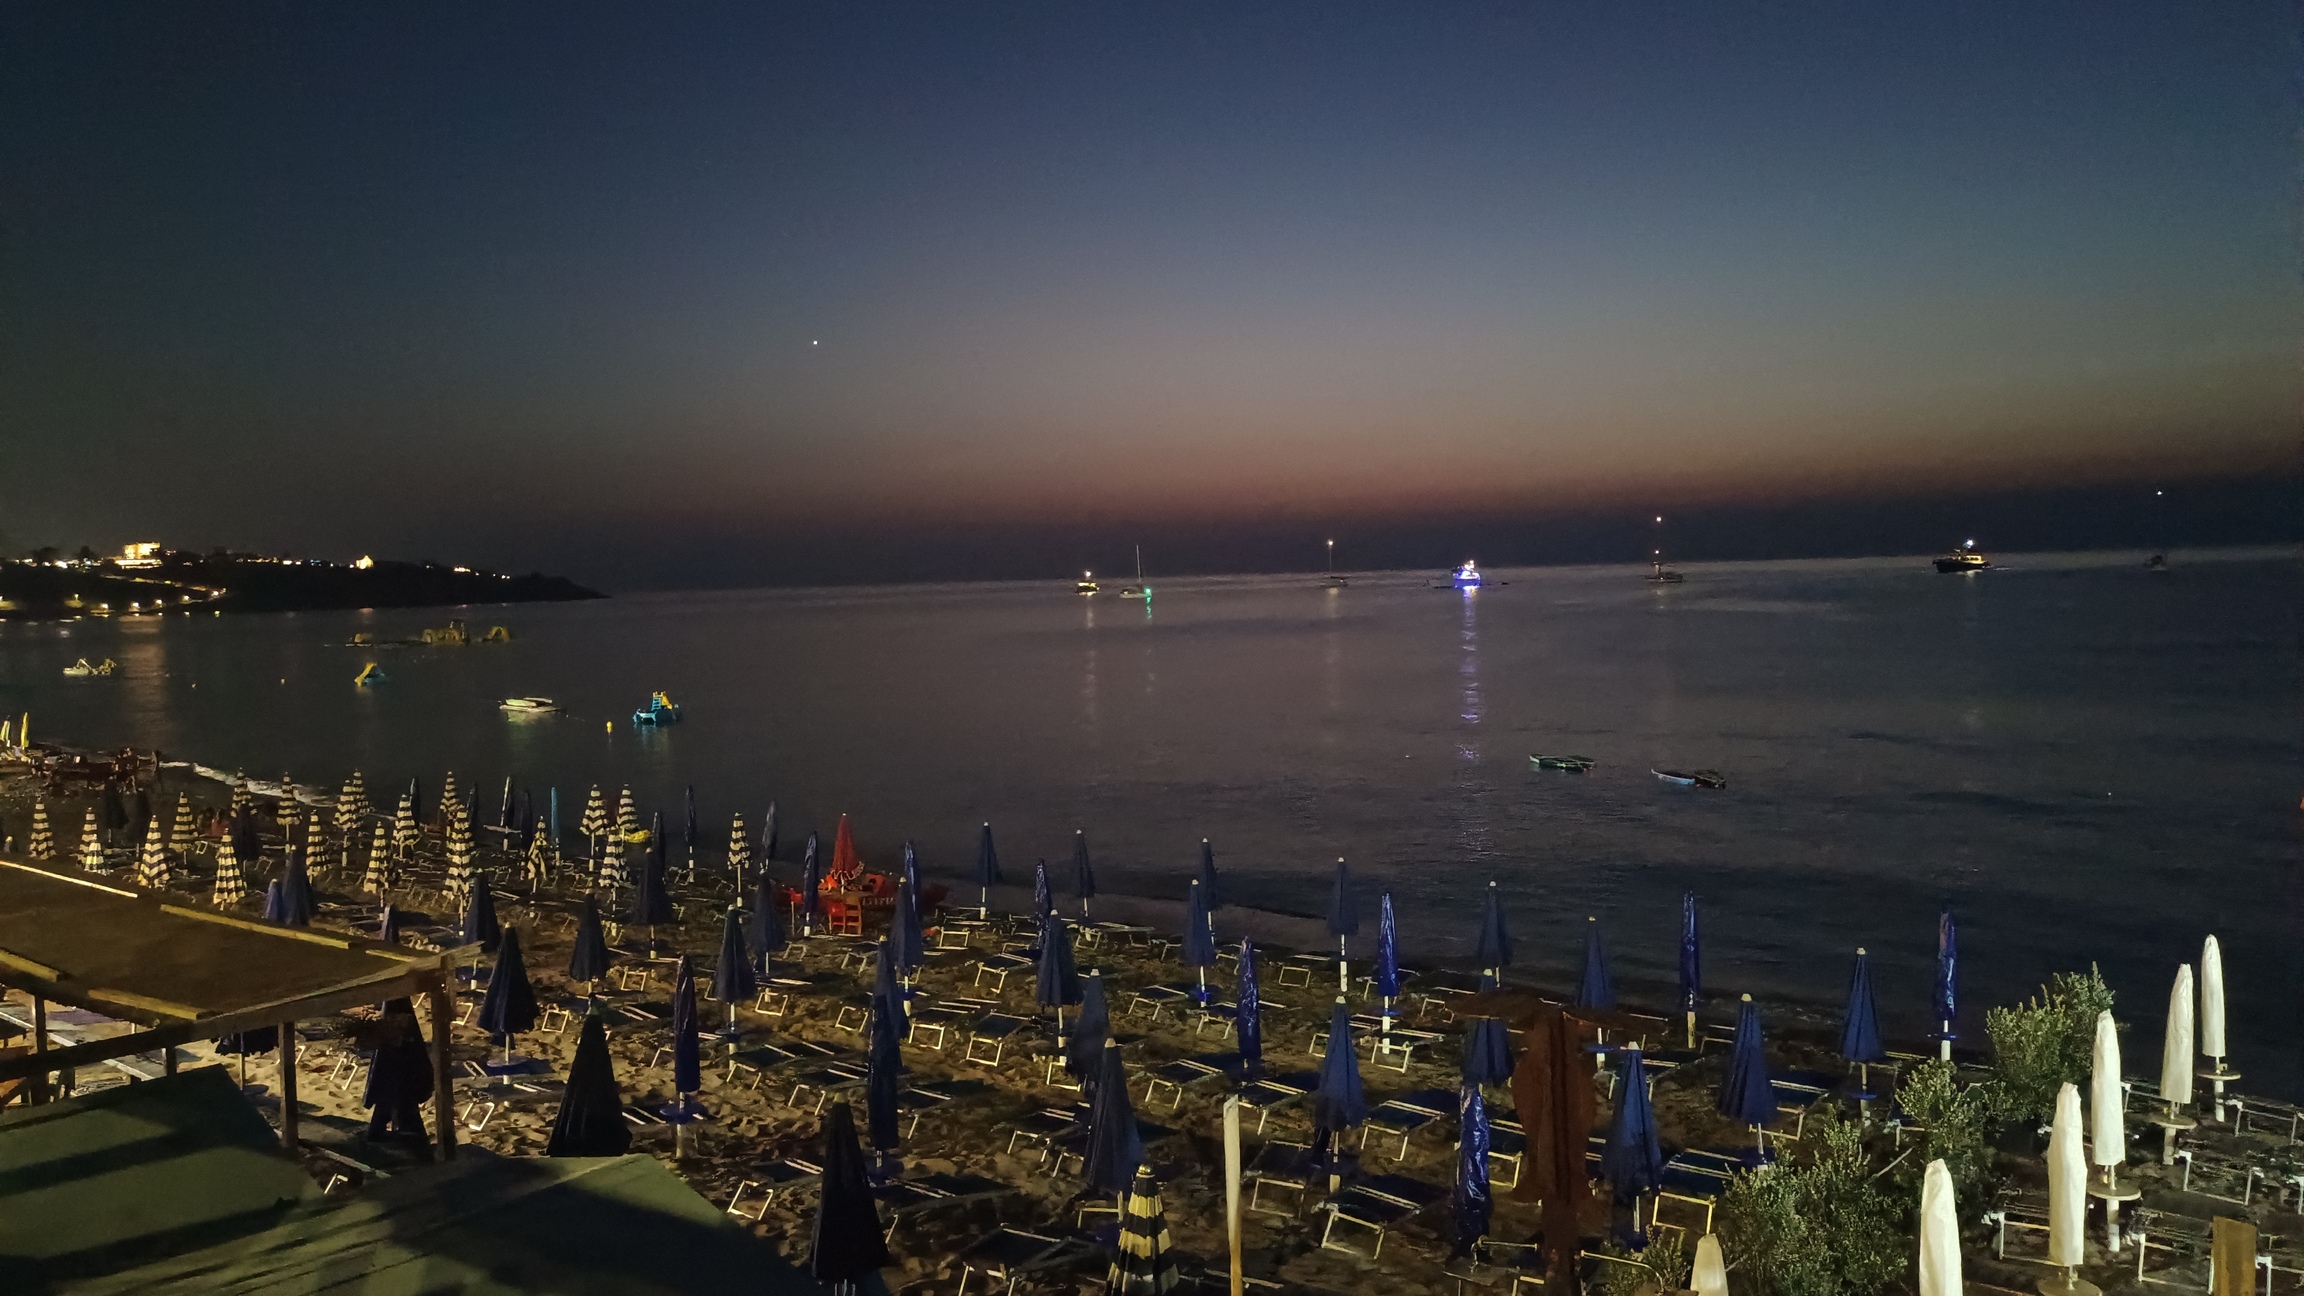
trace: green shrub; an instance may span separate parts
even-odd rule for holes
[[[1665,1291],[1686,1289],[1692,1268],[1693,1258],[1684,1235],[1677,1229],[1657,1232],[1644,1250],[1633,1251],[1610,1240],[1602,1244],[1602,1253],[1637,1263],[1633,1264],[1608,1264],[1600,1266],[1594,1286],[1595,1296],[1635,1296],[1645,1288],[1656,1285]]]
[[[2010,1119],[2044,1121],[2052,1116],[2056,1096],[2064,1082],[2084,1083],[2091,1070],[2096,1017],[2112,1008],[2113,996],[2093,964],[2087,974],[2059,973],[2036,997],[2012,1008],[1992,1008],[1987,1015],[1987,1030],[1993,1042],[1994,1066],[1991,1106],[1999,1115]]]
[[[1904,1276],[1910,1264],[1910,1243],[1901,1224],[1904,1208],[1877,1180],[1858,1128],[1825,1115],[1811,1120],[1798,1158],[1738,1175],[1721,1198],[1719,1234],[1741,1296],[1872,1296]]]
[[[1962,1218],[1972,1220],[1982,1213],[1992,1160],[1985,1139],[1985,1124],[1990,1110],[1985,1087],[1959,1085],[1953,1063],[1933,1059],[1912,1069],[1899,1084],[1895,1098],[1902,1109],[1925,1129],[1923,1146],[1899,1164],[1895,1180],[1913,1208],[1917,1207],[1919,1185],[1929,1160],[1943,1159],[1952,1178]]]

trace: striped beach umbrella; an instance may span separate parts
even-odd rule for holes
[[[643,831],[638,819],[636,806],[631,789],[627,786],[621,790],[613,834],[620,843],[629,843],[638,838]]]
[[[1575,998],[1575,1007],[1603,1011],[1614,1009],[1617,1002],[1609,969],[1605,939],[1595,916],[1589,916],[1587,922],[1583,968]]]
[[[545,835],[541,832],[532,834],[525,859],[527,879],[532,895],[541,890],[549,881],[554,862],[551,847]]]
[[[363,776],[360,771],[355,770],[342,786],[334,811],[334,823],[338,837],[349,844],[354,832],[370,812]]]
[[[238,903],[247,894],[245,882],[238,859],[233,836],[228,832],[219,844],[216,857],[216,868],[211,891],[211,904],[219,909]]]
[[[1498,973],[1512,962],[1512,944],[1506,925],[1504,908],[1497,882],[1491,880],[1486,891],[1481,925],[1477,942],[1475,964],[1487,972]]]
[[[396,882],[393,857],[390,849],[388,824],[380,821],[375,827],[367,866],[363,876],[362,890],[371,894],[382,895],[392,890]]]
[[[1489,1232],[1493,1204],[1488,1163],[1492,1139],[1492,1131],[1480,1085],[1467,1083],[1460,1087],[1459,1114],[1460,1133],[1455,1179],[1451,1195],[1452,1257],[1461,1258],[1471,1253],[1477,1242]]]
[[[596,989],[596,983],[608,974],[612,956],[605,938],[600,910],[596,898],[587,894],[579,911],[567,973],[567,980],[587,983],[588,993]]]
[[[1696,1045],[1696,1021],[1697,1005],[1702,993],[1701,952],[1696,895],[1692,890],[1683,893],[1682,922],[1678,969],[1681,1006],[1685,1019],[1687,1048],[1694,1049]]]
[[[1211,843],[1204,837],[1201,843],[1197,878],[1201,885],[1207,911],[1212,914],[1222,909],[1225,903],[1220,888]]]
[[[1216,963],[1216,951],[1211,917],[1207,907],[1205,887],[1197,877],[1189,883],[1187,908],[1181,951],[1182,963],[1193,968],[1197,976],[1196,1000],[1203,1008],[1208,1002],[1207,969]]]
[[[180,794],[179,800],[168,844],[180,861],[186,859],[198,837],[198,832],[189,794]]]
[[[285,773],[281,781],[282,794],[275,816],[285,850],[290,849],[304,818],[302,807],[295,797],[293,786]]]
[[[228,813],[236,819],[253,807],[253,793],[248,789],[245,771],[236,771],[229,783],[231,790],[228,802]]]
[[[43,860],[54,858],[54,843],[46,800],[35,801],[31,831],[27,846],[28,858]]]
[[[446,773],[438,799],[441,817],[440,824],[445,829],[448,815],[453,807],[460,807],[462,803],[457,794],[455,773],[451,770]]]
[[[735,894],[742,896],[744,887],[744,874],[749,861],[751,844],[741,813],[736,813],[732,818],[727,855],[727,862]]]
[[[409,789],[404,792],[393,817],[391,835],[391,849],[396,859],[407,860],[413,858],[420,840],[420,833],[416,802],[416,783],[412,779]]]
[[[1349,993],[1348,938],[1360,930],[1359,907],[1345,860],[1339,856],[1333,878],[1327,918],[1328,933],[1337,939],[1338,953],[1339,993]]]
[[[1235,1033],[1243,1080],[1252,1081],[1260,1077],[1263,1066],[1260,988],[1255,950],[1252,942],[1245,938],[1240,942],[1235,993]]]
[[[1074,895],[1080,902],[1082,919],[1087,919],[1090,913],[1090,902],[1096,894],[1096,884],[1088,847],[1085,839],[1084,830],[1076,829],[1073,859],[1073,885]]]
[[[147,890],[167,889],[171,879],[170,862],[160,826],[155,822],[148,825],[144,834],[136,879],[137,886]]]
[[[444,889],[452,904],[462,905],[474,890],[479,876],[476,862],[477,858],[469,817],[461,804],[451,802],[446,812],[445,852],[447,861]]]
[[[1044,927],[1054,912],[1054,900],[1045,858],[1036,861],[1034,887],[1034,921]]]
[[[604,1020],[596,1010],[585,1014],[560,1105],[544,1155],[559,1157],[606,1157],[623,1155],[629,1148],[631,1133],[606,1036]]]
[[[1114,1296],[1157,1296],[1180,1288],[1183,1281],[1175,1259],[1158,1185],[1148,1166],[1139,1165],[1128,1192],[1118,1239],[1118,1251],[1107,1276],[1107,1287]]]
[[[980,889],[980,918],[988,918],[988,895],[990,886],[1003,882],[993,835],[988,820],[981,826],[976,876]]]
[[[601,853],[601,838],[608,832],[609,822],[607,810],[600,787],[593,784],[578,824],[580,834],[586,839],[588,858],[593,872],[597,874]]]
[[[101,871],[105,865],[105,853],[96,810],[92,807],[85,813],[79,857],[79,864],[87,871]]]

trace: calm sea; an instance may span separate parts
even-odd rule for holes
[[[1428,587],[1439,575],[1358,575],[1342,590],[1303,576],[1159,581],[1151,604],[1071,594],[1068,582],[638,596],[580,605],[470,609],[473,624],[511,626],[510,645],[366,650],[342,646],[356,630],[403,637],[451,615],[442,611],[0,624],[0,712],[32,711],[36,736],[95,746],[131,743],[217,767],[333,784],[358,767],[374,788],[453,771],[491,807],[504,778],[560,792],[570,835],[586,789],[627,785],[674,824],[692,784],[710,842],[777,802],[788,861],[807,832],[850,814],[868,863],[888,864],[909,837],[932,875],[969,872],[979,822],[991,820],[1012,881],[1045,856],[1064,886],[1075,828],[1086,829],[1100,878],[1111,911],[1163,916],[1208,837],[1235,905],[1220,926],[1315,943],[1334,859],[1395,896],[1411,955],[1431,961],[1467,955],[1481,887],[1495,878],[1509,895],[1522,976],[1569,986],[1588,914],[1603,922],[1621,986],[1660,998],[1673,979],[1680,892],[1701,896],[1707,988],[1783,1003],[1836,1004],[1854,946],[1869,946],[1890,1030],[1921,1031],[1940,907],[1960,921],[1963,1033],[1981,1043],[1983,1006],[2022,997],[2052,972],[2100,963],[2134,1025],[2131,1069],[2150,1070],[2171,975],[2213,931],[2224,948],[2236,1059],[2256,1088],[2297,1091],[2300,1011],[2298,580],[2292,553],[2179,554],[2173,572],[2148,574],[2133,554],[2019,555],[1978,576],[1940,576],[1913,559],[1689,566],[1685,585],[1653,589],[1628,568],[1506,570],[1475,595]],[[635,733],[628,714],[657,688],[687,708],[679,727]],[[1661,785],[1649,767],[1715,767],[1730,779],[1719,793]],[[496,700],[531,693],[559,699],[562,716],[511,720]],[[1586,754],[1600,763],[1584,777],[1532,770],[1532,752]],[[65,680],[60,670],[81,655],[123,663],[111,679]],[[351,680],[372,659],[392,682],[361,690]]]

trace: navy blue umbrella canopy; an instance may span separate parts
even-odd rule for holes
[[[909,1032],[910,1026],[905,996],[899,983],[887,940],[883,939],[880,943],[876,960],[871,1012],[889,1017],[900,1038]]]
[[[1693,1015],[1702,992],[1700,946],[1696,894],[1690,891],[1683,894],[1682,928],[1679,957],[1679,986],[1683,1012]]]
[[[1398,945],[1396,924],[1391,893],[1387,891],[1380,895],[1376,964],[1373,978],[1376,995],[1387,1000],[1398,998],[1402,991],[1397,954]]]
[[[1844,1060],[1854,1063],[1867,1064],[1886,1061],[1886,1054],[1879,1028],[1867,952],[1861,947],[1856,952],[1845,1011],[1840,1053]]]
[[[868,1136],[871,1147],[883,1153],[895,1152],[899,1144],[900,1116],[898,1101],[904,1068],[901,1057],[899,1026],[894,1015],[876,998],[870,1018],[870,1038],[867,1057],[866,1107]]]
[[[373,1134],[387,1126],[414,1117],[413,1121],[402,1125],[402,1133],[422,1134],[420,1106],[434,1094],[434,1077],[431,1058],[410,999],[396,998],[385,1003],[376,1026],[375,1049],[364,1087],[361,1106],[379,1111],[379,1120],[370,1127]]]
[[[927,914],[923,902],[923,891],[917,855],[911,842],[907,841],[903,849],[901,880],[908,888],[908,901],[910,920],[915,930],[924,932]],[[918,960],[908,966],[918,967]]]
[[[588,893],[579,912],[567,977],[573,981],[596,982],[606,976],[612,958],[605,939],[601,917],[596,899]]]
[[[1641,1052],[1636,1045],[1621,1050],[1617,1105],[1602,1158],[1602,1174],[1614,1190],[1615,1200],[1623,1204],[1660,1185],[1663,1161]]]
[[[1140,1132],[1131,1104],[1127,1076],[1118,1044],[1108,1042],[1098,1063],[1098,1078],[1092,1089],[1084,1175],[1088,1191],[1116,1195],[1128,1189],[1145,1154]]]
[[[316,904],[303,853],[291,852],[281,882],[282,900],[285,911],[285,923],[290,926],[305,927],[310,925],[316,913]]]
[[[761,971],[765,974],[775,954],[782,951],[789,943],[782,918],[778,911],[775,882],[764,872],[758,880],[753,907],[750,916],[752,946],[758,951]]]
[[[1477,945],[1475,964],[1485,970],[1501,969],[1510,965],[1512,960],[1512,945],[1506,926],[1503,904],[1497,883],[1493,880],[1488,884]]]
[[[634,889],[632,923],[645,926],[671,922],[675,916],[667,887],[664,831],[662,813],[653,813],[650,839]]]
[[[1452,1256],[1460,1258],[1468,1254],[1489,1229],[1493,1204],[1488,1165],[1492,1135],[1481,1087],[1467,1083],[1460,1090],[1460,1137],[1455,1180],[1451,1196]]]
[[[1244,938],[1240,944],[1235,999],[1235,1028],[1243,1079],[1251,1080],[1258,1078],[1262,1071],[1261,1006],[1257,964],[1254,945]]]
[[[693,855],[699,845],[700,837],[699,823],[693,784],[685,785],[685,814],[683,842],[689,853]]]
[[[1316,1132],[1334,1134],[1365,1122],[1367,1109],[1361,1077],[1357,1062],[1350,1011],[1343,997],[1338,995],[1333,1009],[1327,1049],[1320,1069],[1318,1085],[1311,1097],[1313,1125]]]
[[[1088,913],[1088,902],[1097,894],[1094,874],[1084,830],[1076,830],[1073,858],[1073,887],[1075,897],[1081,902],[1083,917]]]
[[[917,903],[916,880],[908,875],[900,881],[892,918],[889,941],[890,952],[898,970],[908,974],[920,968],[925,960],[925,942],[923,926]]]
[[[813,930],[813,921],[822,917],[821,894],[822,874],[818,846],[818,834],[812,831],[805,841],[797,912],[795,918],[807,930]]]
[[[1575,999],[1575,1007],[1598,1010],[1612,1010],[1616,1005],[1616,998],[1609,970],[1605,940],[1595,917],[1589,917],[1587,922],[1583,969]]]
[[[486,953],[494,953],[504,933],[494,907],[492,888],[483,881],[476,881],[471,889],[461,926],[461,939],[465,945],[477,945]]]
[[[1044,924],[1054,911],[1054,899],[1045,859],[1036,860],[1034,883],[1034,916],[1036,922]]]
[[[1036,1003],[1042,1007],[1060,1009],[1080,1002],[1081,996],[1068,927],[1051,912],[1040,923],[1035,982]]]
[[[1206,969],[1216,964],[1216,952],[1211,918],[1205,902],[1205,889],[1196,878],[1189,884],[1187,908],[1181,950],[1183,964],[1196,970],[1197,983],[1196,996],[1204,1006],[1207,1001]]]
[[[476,1019],[479,1027],[492,1036],[506,1038],[533,1029],[538,1018],[538,1002],[526,971],[518,931],[516,927],[504,930],[495,966]]]
[[[264,921],[277,925],[292,925],[284,886],[280,879],[273,879],[267,883],[263,912]]]
[[[676,967],[672,1000],[672,1037],[674,1088],[678,1094],[693,1094],[701,1087],[701,1043],[696,986],[692,968],[687,955],[682,955]]]
[[[1003,883],[1003,879],[993,835],[989,822],[984,822],[981,827],[976,877],[979,886],[985,888]]]
[[[826,1284],[850,1284],[885,1267],[890,1259],[870,1183],[865,1155],[859,1142],[852,1110],[844,1100],[831,1105],[824,1122],[823,1168],[818,1210],[814,1225],[809,1266],[810,1275]]]
[[[1765,1126],[1776,1118],[1776,1106],[1768,1072],[1762,1031],[1757,1009],[1748,994],[1742,998],[1733,1047],[1716,1107],[1722,1114],[1741,1124]]]
[[[731,1007],[756,995],[760,986],[744,931],[742,910],[731,907],[725,915],[722,941],[711,984],[711,997]]]
[[[1201,844],[1198,877],[1205,899],[1207,910],[1211,913],[1221,910],[1225,905],[1218,879],[1211,843],[1205,837]]]
[[[559,1110],[544,1154],[561,1157],[598,1157],[623,1155],[629,1148],[631,1133],[606,1038],[603,1018],[595,1011],[585,1015]]]
[[[1110,1031],[1109,1005],[1100,973],[1092,971],[1082,979],[1080,1008],[1066,1050],[1067,1067],[1076,1076],[1085,1077],[1100,1059]]]
[[[1956,1015],[1956,969],[1957,961],[1956,930],[1952,912],[1947,909],[1940,914],[1936,978],[1933,997],[1934,1011],[1947,1038]]]
[[[1461,1076],[1465,1083],[1479,1086],[1503,1084],[1509,1080],[1513,1067],[1506,1024],[1502,1020],[1491,1017],[1472,1018],[1467,1027]],[[1480,980],[1480,989],[1484,992],[1496,989],[1495,977],[1484,973]]]
[[[1332,885],[1327,917],[1328,932],[1340,939],[1358,934],[1361,927],[1357,897],[1353,889],[1345,860],[1340,857],[1337,861]]]
[[[778,818],[778,806],[773,800],[763,820],[762,831],[763,862],[775,860],[779,845]]]
[[[377,938],[380,943],[394,945],[400,943],[400,922],[398,910],[394,904],[386,903],[383,908],[380,919]]]

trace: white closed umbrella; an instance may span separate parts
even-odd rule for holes
[[[1694,1258],[1691,1279],[1692,1289],[1699,1296],[1728,1296],[1724,1258],[1718,1236],[1708,1233],[1699,1240]],[[1955,1274],[1957,1274],[1957,1252],[1955,1251]],[[1929,1296],[1925,1287],[1921,1296]]]
[[[2125,1162],[2124,1095],[2121,1080],[2121,1058],[2116,1025],[2110,1010],[2099,1013],[2094,1040],[2090,1106],[2091,1160],[2094,1165],[2108,1169],[2107,1179],[2114,1177],[2109,1169]]]
[[[2049,1177],[2049,1219],[2048,1262],[2065,1270],[2063,1277],[2042,1282],[2042,1291],[2064,1294],[2095,1290],[2092,1285],[2082,1284],[2075,1274],[2084,1257],[2084,1227],[2086,1215],[2086,1168],[2083,1147],[2083,1119],[2080,1095],[2076,1085],[2066,1081],[2058,1093],[2047,1157]]]
[[[2227,1053],[2225,999],[2225,986],[2217,937],[2210,935],[2204,939],[2199,970],[2200,1011],[2197,1026],[2200,1051],[2212,1063],[2206,1072],[2213,1089],[2216,1121],[2224,1120],[2224,1087],[2227,1080],[2239,1078],[2224,1064]]]
[[[2161,1097],[2172,1109],[2187,1105],[2192,1101],[2193,1079],[2194,1018],[2193,1013],[2194,980],[2191,965],[2180,965],[2172,986],[2164,1035],[2163,1056],[2159,1089]]]
[[[1926,1165],[1921,1200],[1918,1266],[1920,1296],[1963,1296],[1962,1262],[1953,1182],[1944,1161],[1936,1158]]]

